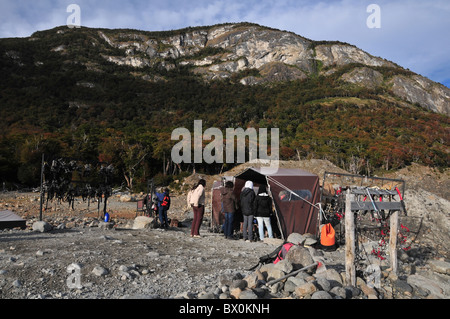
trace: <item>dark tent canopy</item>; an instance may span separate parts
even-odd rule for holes
[[[263,184],[267,185],[274,202],[276,216],[282,236],[285,240],[292,233],[298,233],[303,234],[308,233],[317,235],[318,229],[318,222],[319,208],[318,204],[320,200],[319,177],[306,171],[299,169],[281,169],[263,168],[250,168],[235,176],[235,194],[239,197],[241,191],[245,184],[245,182],[249,180],[253,182],[256,188]]]

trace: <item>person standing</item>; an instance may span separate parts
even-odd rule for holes
[[[194,184],[196,185],[193,185],[191,189],[189,191],[187,195],[187,203],[188,207],[192,208],[193,206],[193,199],[192,194],[193,194],[195,190],[198,185],[199,184]]]
[[[206,182],[203,178],[198,182],[197,186],[190,196],[190,200],[192,204],[194,214],[194,218],[191,227],[191,236],[196,238],[200,238],[199,232],[201,224],[203,220],[204,213],[205,197],[205,192]]]
[[[243,239],[246,241],[252,241],[253,237],[253,229],[254,207],[255,193],[253,189],[253,182],[247,181],[242,191],[240,196],[240,200],[241,208],[243,216]]]
[[[225,215],[224,230],[224,234],[225,238],[229,239],[233,239],[233,229],[234,215],[237,208],[237,200],[235,195],[233,192],[234,183],[230,181],[227,181],[221,193],[221,199],[222,203],[223,211]]]
[[[270,219],[272,212],[272,202],[271,198],[268,193],[265,185],[261,185],[258,190],[258,193],[255,200],[255,214],[257,221],[258,225],[259,237],[262,242],[264,239],[264,224],[266,226],[269,238],[273,238],[273,234],[271,224],[271,219]]]
[[[170,206],[170,199],[169,190],[167,187],[164,191],[164,193],[160,193],[156,192],[156,196],[158,200],[158,208],[159,218],[161,226],[161,228],[167,229],[169,226],[167,215],[167,211],[169,210]]]

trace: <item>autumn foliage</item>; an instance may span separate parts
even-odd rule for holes
[[[87,35],[79,32],[66,41],[80,44],[63,55],[48,49],[56,46],[51,37],[42,37],[42,41],[29,41],[21,39],[4,39],[0,41],[0,114],[0,181],[35,186],[39,184],[40,162],[42,153],[49,157],[71,157],[88,161],[103,161],[111,163],[116,167],[115,184],[136,188],[146,184],[148,178],[161,174],[166,177],[196,170],[215,174],[233,165],[177,164],[171,162],[170,151],[176,141],[171,141],[171,132],[176,128],[185,127],[193,132],[193,120],[203,120],[203,128],[216,127],[224,131],[228,128],[280,128],[281,159],[298,159],[311,158],[326,159],[357,174],[372,174],[377,171],[403,168],[414,162],[440,168],[449,166],[449,117],[431,112],[391,97],[389,88],[370,89],[342,82],[339,76],[357,66],[351,64],[341,71],[327,76],[315,75],[303,80],[248,86],[240,84],[239,77],[207,82],[180,64],[171,71],[148,68],[138,71],[162,77],[162,81],[149,81],[134,75],[135,69],[111,63],[102,58],[100,48],[86,45]],[[378,68],[386,78],[396,74],[394,69]],[[17,52],[20,60],[8,58],[3,52]]]

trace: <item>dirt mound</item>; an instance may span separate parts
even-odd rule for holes
[[[418,190],[422,189],[450,201],[450,172],[447,168],[441,171],[437,169],[428,167],[413,163],[411,166],[402,169],[393,173],[386,174],[386,177],[401,179],[405,180],[408,188]]]
[[[311,159],[312,160],[290,161],[279,161],[278,168],[292,168],[301,169],[305,170],[322,177],[326,171],[330,172],[345,173],[349,173],[344,170],[338,167],[329,161],[325,160]],[[246,163],[237,166],[230,170],[222,174],[226,176],[234,176],[246,169],[252,167],[260,167],[269,166],[269,164],[259,163]]]

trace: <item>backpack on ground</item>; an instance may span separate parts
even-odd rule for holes
[[[289,242],[285,242],[281,247],[277,255],[277,258],[272,262],[275,264],[282,260],[286,257],[287,254],[290,249],[294,244]]]
[[[270,263],[274,263],[275,264],[284,259],[286,255],[289,250],[294,244],[293,244],[289,242],[284,242],[283,244],[278,247],[271,253],[260,257],[258,264],[247,270],[251,271],[257,268],[258,266]]]

